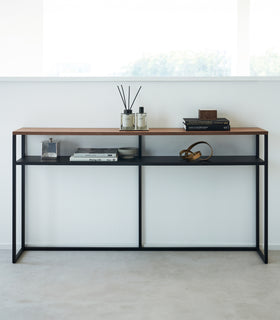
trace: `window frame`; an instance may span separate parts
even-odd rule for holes
[[[30,76],[23,77],[15,76],[10,76],[6,77],[0,77],[0,82],[139,82],[202,82],[280,82],[280,76],[261,76],[257,77],[253,76],[246,76],[212,77],[56,77],[42,76],[38,77]]]

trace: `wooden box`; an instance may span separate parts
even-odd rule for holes
[[[199,108],[199,119],[202,120],[216,120],[217,118],[217,110],[200,110]]]

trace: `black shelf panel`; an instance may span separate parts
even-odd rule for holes
[[[141,163],[143,165],[165,165],[186,166],[184,165],[191,166],[198,166],[233,165],[263,165],[266,163],[261,159],[254,156],[214,156],[210,159],[206,161],[201,161],[199,160],[195,161],[191,161],[185,160],[179,157],[169,156],[164,156],[160,157],[156,156],[150,157],[143,157]]]
[[[147,166],[204,166],[231,165],[229,166],[238,165],[264,165],[265,161],[255,156],[213,156],[210,160],[204,161],[190,161],[184,160],[177,156],[145,156],[141,158],[132,159],[128,160],[120,159],[116,162],[90,162],[86,161],[78,162],[69,161],[69,156],[61,156],[54,160],[42,160],[40,156],[27,156],[18,160],[17,160],[16,164],[25,166],[28,165],[52,165],[89,166],[93,166],[100,165],[105,166],[109,165],[118,166],[140,166],[138,165]]]
[[[132,165],[136,166],[140,164],[140,160],[138,158],[134,159],[128,160],[119,159],[118,161],[107,161],[103,162],[99,161],[80,161],[82,162],[75,161],[71,161],[69,160],[69,156],[61,156],[54,160],[42,160],[40,156],[27,156],[23,158],[22,158],[17,161],[17,165],[56,165],[85,166],[93,166],[100,165],[104,166],[111,165],[115,166],[124,165]]]

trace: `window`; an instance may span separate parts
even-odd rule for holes
[[[280,0],[251,0],[250,30],[250,76],[280,76],[280,42],[279,38],[280,22],[279,18],[280,6]]]
[[[0,52],[0,76],[62,76],[111,77],[118,76],[141,77],[211,77],[240,76],[280,76],[280,44],[276,32],[280,29],[280,21],[277,16],[280,8],[280,1],[275,0],[125,0],[7,0],[0,3],[0,42],[3,48]]]

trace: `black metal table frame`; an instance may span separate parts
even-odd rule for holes
[[[16,168],[18,164],[17,157],[17,135],[12,135],[12,262],[16,263],[24,251],[30,250],[51,251],[67,250],[72,251],[86,251],[93,250],[104,251],[108,250],[123,251],[125,250],[130,251],[134,250],[145,251],[256,251],[266,265],[268,262],[268,134],[264,135],[264,162],[254,164],[256,168],[256,242],[255,246],[249,247],[144,247],[142,244],[142,166],[141,162],[142,152],[142,135],[138,136],[139,157],[140,161],[136,164],[138,167],[138,213],[138,247],[57,247],[27,246],[25,242],[25,186],[26,182],[25,175],[25,164],[21,164],[21,246],[17,252],[16,234],[17,206],[17,175]],[[263,252],[260,246],[260,165],[264,165],[264,189],[263,196],[264,204],[263,239]],[[23,160],[26,155],[26,135],[22,135],[21,142],[21,156]],[[256,158],[258,159],[260,155],[260,135],[256,135]],[[221,163],[218,165],[228,165],[228,163]],[[40,165],[49,165],[46,162]],[[212,165],[204,162],[203,165]],[[65,161],[65,165],[70,164]]]

